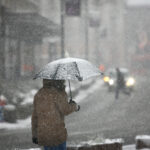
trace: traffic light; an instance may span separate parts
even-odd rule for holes
[[[66,0],[65,4],[66,14],[66,15],[71,16],[79,16],[80,14],[80,0]]]

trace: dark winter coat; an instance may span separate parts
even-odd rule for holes
[[[69,104],[67,101],[67,95],[65,91],[66,90],[60,91],[53,87],[48,87],[46,86],[41,89],[38,92],[35,96],[34,99],[34,107],[32,117],[32,136],[38,139],[38,144],[44,146],[55,146],[61,144],[67,140],[67,131],[65,127],[64,118],[67,115],[75,111],[76,109],[76,104]]]
[[[124,77],[122,73],[121,73],[119,69],[117,69],[117,82],[116,80],[117,84],[117,88],[123,88],[125,84]]]

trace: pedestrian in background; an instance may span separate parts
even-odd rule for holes
[[[65,123],[64,120],[65,116],[70,114],[75,111],[78,111],[80,107],[73,101],[69,103],[68,104],[67,98],[68,100],[67,95],[65,91],[65,81],[63,80],[53,80],[43,79],[43,86],[37,93],[34,98],[34,103],[33,101],[34,106],[32,116],[32,142],[41,146],[44,146],[44,150],[66,150],[67,131],[65,127]]]
[[[115,96],[116,99],[120,98],[119,97],[119,93],[121,89],[122,91],[125,85],[124,77],[120,71],[120,69],[118,68],[116,68],[116,77],[117,75],[116,83]]]

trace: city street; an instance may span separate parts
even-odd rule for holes
[[[31,118],[33,109],[39,111],[34,111],[39,123],[42,127],[38,127],[38,135],[32,135],[39,138],[41,134],[43,142],[47,145],[56,145],[55,141],[65,141],[58,139],[64,137],[59,135],[66,129],[59,130],[60,126],[64,123],[62,118],[65,118],[66,127],[68,132],[67,147],[71,146],[90,143],[104,143],[104,140],[113,142],[110,139],[120,140],[122,145],[132,150],[138,145],[136,140],[137,135],[150,135],[150,50],[150,23],[149,19],[150,13],[150,0],[66,0],[0,0],[0,150],[38,150],[43,149],[37,145],[32,143]],[[68,102],[73,99],[79,106],[80,110],[65,117],[62,108],[63,103],[61,100],[65,99],[65,89],[68,96]],[[49,141],[45,134],[39,133],[41,131],[53,137],[59,137],[53,141]],[[34,96],[41,87],[43,88],[36,97],[33,105]],[[66,106],[66,113],[72,109]],[[66,80],[66,83],[61,80]],[[123,88],[123,91],[118,90]],[[44,125],[44,132],[42,131]],[[48,90],[49,86],[51,91]],[[58,131],[58,135],[55,131]]]
[[[135,90],[130,96],[121,93],[119,98],[117,101],[114,97],[114,93],[109,93],[105,87],[101,87],[87,97],[81,104],[81,111],[68,117],[70,118],[67,121],[68,126],[68,131],[70,135],[69,141],[73,141],[76,139],[81,138],[85,140],[89,140],[93,139],[97,136],[100,138],[122,138],[125,140],[125,144],[130,144],[135,143],[134,139],[136,135],[141,134],[150,134],[150,126],[149,128],[150,121],[150,117],[149,115],[150,111],[149,90],[150,92],[149,81],[145,78],[138,78]]]
[[[68,138],[68,144],[78,144],[83,141],[92,140],[99,138],[100,142],[105,138],[123,138],[125,141],[125,145],[129,144],[133,144],[135,143],[134,139],[136,135],[146,134],[150,134],[150,125],[149,127],[150,121],[150,111],[149,106],[150,108],[149,93],[150,89],[149,85],[149,81],[146,80],[146,78],[142,79],[143,78],[137,78],[137,84],[135,90],[131,95],[132,96],[125,95],[121,93],[119,98],[117,101],[114,97],[114,93],[108,93],[107,88],[100,84],[102,82],[96,81],[97,86],[99,84],[99,88],[98,88],[93,92],[85,91],[87,94],[86,98],[82,101],[79,102],[81,109],[80,111],[75,113],[71,115],[66,118],[66,126],[68,130],[69,137]],[[1,147],[0,149],[5,150],[9,150],[15,148],[32,148],[37,146],[31,143],[31,130],[27,128],[28,129],[10,130],[1,130],[0,139],[0,143]]]

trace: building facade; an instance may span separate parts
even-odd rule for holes
[[[22,77],[27,77],[31,78],[32,75],[39,70],[42,66],[51,61],[61,57],[65,57],[66,54],[72,57],[78,57],[87,59],[94,63],[98,66],[102,63],[109,67],[121,65],[120,66],[125,65],[124,35],[124,1],[116,0],[52,0],[0,0],[1,10],[0,18],[1,24],[1,46],[0,50],[1,54],[1,72],[1,76],[8,79]]]
[[[145,75],[150,74],[149,68],[150,62],[150,24],[149,20],[150,10],[150,5],[149,1],[139,1],[135,2],[132,0],[128,0],[126,4],[125,24],[126,28],[125,29],[125,43],[126,41],[125,46],[127,55],[129,56],[127,60],[129,65],[130,70],[133,70],[134,73]]]
[[[45,59],[45,52],[43,47],[44,39],[47,37],[51,37],[58,34],[58,25],[56,24],[48,18],[45,17],[40,14],[40,10],[39,3],[37,6],[37,2],[36,2],[32,0],[25,1],[21,0],[8,0],[4,1],[2,0],[0,3],[1,11],[0,15],[1,35],[0,33],[1,39],[0,50],[1,56],[0,54],[1,67],[0,65],[1,71],[1,78],[9,80],[12,80],[22,78],[31,78],[31,77],[35,72],[37,70],[42,66],[42,62],[45,63],[43,60]],[[39,64],[40,61],[40,66]]]
[[[67,50],[71,56],[74,56],[88,59],[97,65],[101,64],[102,63],[107,64],[105,65],[109,67],[114,66],[125,66],[126,64],[124,57],[124,9],[125,5],[124,0],[120,1],[121,0],[113,0],[115,1],[107,0],[80,0],[79,2],[80,6],[80,8],[79,6],[80,11],[77,15],[67,14],[65,12],[64,21],[64,30],[65,37],[64,35],[65,41],[64,39],[65,50]]]

